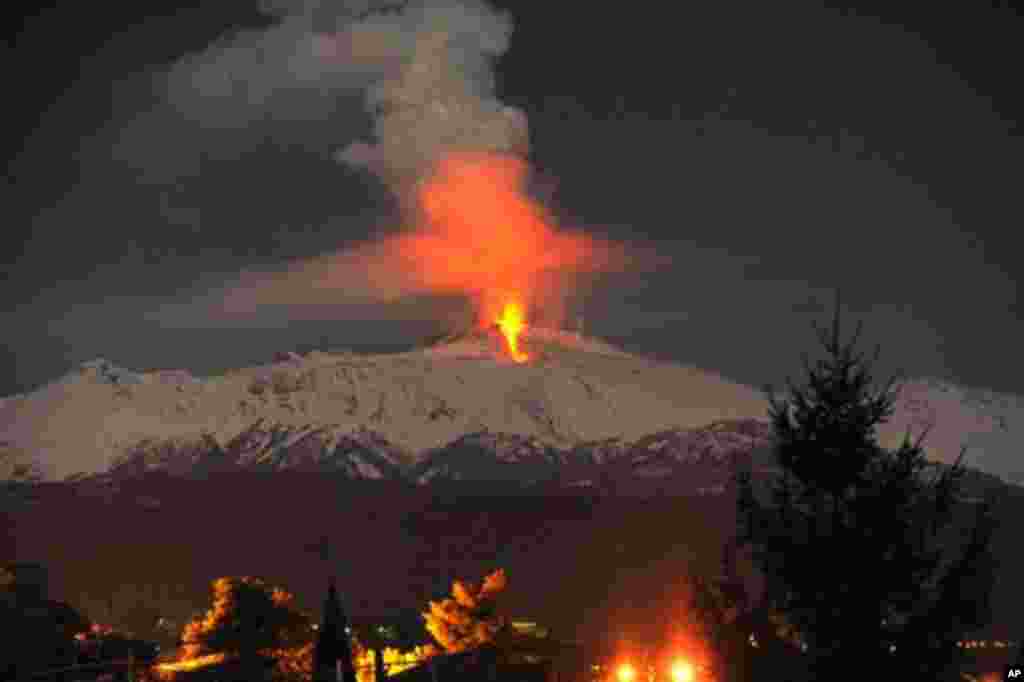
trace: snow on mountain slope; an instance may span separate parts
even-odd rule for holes
[[[507,360],[495,335],[475,333],[407,353],[376,355],[344,353],[277,354],[275,362],[202,379],[181,371],[132,372],[98,359],[34,391],[0,401],[0,445],[31,463],[49,479],[106,471],[112,465],[146,468],[187,467],[190,460],[269,470],[280,468],[341,469],[357,477],[386,477],[415,460],[423,462],[421,476],[438,476],[455,466],[455,453],[489,449],[496,462],[540,463],[556,448],[568,462],[584,457],[596,464],[628,454],[649,470],[671,470],[679,464],[661,460],[729,450],[765,437],[767,405],[762,392],[695,368],[656,362],[623,352],[602,342],[566,332],[531,330],[523,343],[532,361],[520,365]],[[1024,471],[1019,450],[1024,400],[922,379],[904,385],[893,421],[879,431],[884,445],[897,445],[909,426],[915,436],[928,422],[935,425],[924,443],[932,459],[950,464],[966,443],[969,465],[1012,480]],[[725,422],[734,426],[700,429]]]
[[[753,460],[756,470],[763,471],[770,458],[771,433],[766,423],[753,420],[730,420],[688,430],[676,429],[661,431],[631,442],[618,439],[581,443],[570,449],[557,448],[532,436],[484,431],[467,434],[413,458],[379,434],[363,429],[345,433],[331,427],[285,427],[260,419],[223,446],[210,436],[142,441],[115,460],[107,473],[73,477],[89,492],[109,493],[117,490],[119,485],[151,472],[190,477],[226,472],[301,472],[340,473],[353,480],[371,479],[418,484],[471,481],[523,485],[543,484],[560,488],[595,484],[600,490],[643,495],[661,492],[715,494],[725,490],[738,463]]]
[[[353,479],[400,479],[410,462],[408,455],[390,444],[378,434],[364,430],[349,431],[330,427],[307,425],[302,428],[269,423],[261,419],[236,436],[223,446],[208,434],[196,438],[146,439],[114,459],[109,471],[113,480],[154,471],[193,476],[220,471],[238,471],[270,472],[282,470],[297,471],[340,472]]]
[[[647,466],[659,461],[668,464],[683,465],[701,462],[719,465],[729,464],[727,458],[737,452],[748,452],[771,442],[772,434],[769,423],[757,420],[725,420],[687,431],[670,431],[652,434],[639,439],[628,449],[633,466]]]
[[[880,429],[880,440],[890,447],[898,444],[909,428],[914,439],[925,429],[929,429],[923,444],[930,458],[947,464],[954,462],[962,447],[966,446],[965,464],[1015,483],[1024,483],[1024,396],[997,393],[987,390],[965,387],[933,379],[921,379],[904,383],[896,404],[897,410],[891,422]]]
[[[531,435],[546,444],[569,448],[577,443],[618,437],[631,440],[664,429],[698,427],[717,420],[764,416],[765,402],[758,391],[695,368],[657,363],[619,351],[600,342],[558,332],[533,332],[523,344],[534,359],[524,365],[506,359],[493,335],[475,335],[446,344],[401,354],[371,355],[314,353],[306,356],[282,355],[277,363],[235,370],[222,376],[198,379],[184,372],[129,372],[104,361],[88,362],[55,382],[0,404],[0,437],[38,459],[48,478],[62,478],[80,472],[100,472],[142,441],[213,438],[222,448],[259,419],[284,428],[327,427],[338,433],[362,428],[377,433],[403,451],[416,454],[443,446],[465,434],[486,431]]]
[[[468,434],[445,446],[425,453],[410,470],[408,479],[420,484],[441,480],[512,481],[523,483],[551,483],[561,486],[592,486],[615,489],[620,492],[649,492],[666,487],[656,483],[653,488],[643,481],[670,481],[669,489],[679,493],[724,490],[736,468],[738,458],[755,457],[755,467],[764,457],[763,448],[771,445],[771,433],[766,422],[749,419],[723,421],[692,429],[671,429],[648,435],[634,441],[615,440],[581,443],[569,449],[553,447],[534,438],[510,434],[480,433]]]
[[[512,434],[493,434],[484,432],[465,435],[441,448],[434,449],[423,454],[415,467],[411,470],[409,479],[421,484],[440,479],[455,480],[506,480],[527,483],[551,479],[564,463],[566,454],[541,442],[536,437],[525,437]]]

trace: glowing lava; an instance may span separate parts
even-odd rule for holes
[[[509,353],[515,362],[525,362],[529,359],[529,355],[519,349],[519,343],[520,337],[526,326],[523,306],[516,302],[507,302],[503,307],[501,315],[495,323],[506,340]]]
[[[398,255],[395,266],[376,268],[382,279],[400,279],[410,283],[409,289],[468,295],[482,329],[497,325],[507,342],[507,351],[516,362],[526,362],[527,356],[519,347],[528,309],[534,314],[542,313],[545,324],[556,327],[561,323],[569,294],[568,275],[616,268],[624,262],[618,246],[577,231],[559,230],[552,215],[525,191],[530,169],[524,160],[506,154],[454,154],[439,161],[432,174],[416,186],[417,230],[393,238],[382,244],[382,253]]]

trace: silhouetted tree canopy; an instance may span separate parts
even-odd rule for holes
[[[825,355],[813,366],[804,358],[806,375],[802,384],[791,383],[781,398],[768,389],[777,460],[782,472],[767,495],[756,493],[749,471],[738,474],[740,539],[752,547],[753,557],[766,578],[766,606],[792,627],[789,635],[805,649],[816,679],[831,679],[905,675],[939,679],[950,673],[959,634],[987,624],[993,565],[989,549],[992,527],[992,500],[978,507],[966,541],[962,528],[967,506],[959,497],[963,452],[955,465],[938,469],[927,463],[922,445],[926,432],[912,443],[909,432],[899,447],[888,451],[877,442],[876,429],[893,415],[897,391],[895,378],[879,387],[870,372],[879,352],[870,361],[855,350],[861,327],[847,343],[841,339],[838,303],[831,330],[816,329]]]
[[[5,634],[4,646],[0,646],[0,679],[17,679],[35,673],[72,664],[76,655],[74,636],[89,629],[88,619],[77,610],[65,602],[48,599],[45,568],[37,564],[8,564],[0,568],[0,631]]]
[[[430,602],[428,612],[422,614],[427,630],[443,649],[450,653],[464,651],[491,641],[502,625],[502,621],[495,611],[495,599],[506,587],[506,576],[501,568],[486,576],[479,587],[458,580],[453,583],[452,597],[436,602]]]
[[[244,658],[254,658],[263,651],[299,647],[310,642],[312,635],[309,619],[295,608],[292,595],[257,578],[245,577],[223,577],[212,582],[213,605],[201,619],[194,620],[185,627],[182,638],[185,658],[193,658],[213,653],[223,653]]]

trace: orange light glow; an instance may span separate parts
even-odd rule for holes
[[[198,670],[206,667],[224,662],[227,656],[221,652],[207,655],[173,662],[160,663],[154,666],[158,672],[163,672],[168,673]]]
[[[691,682],[694,678],[694,673],[693,666],[687,662],[682,660],[678,660],[673,663],[671,670],[671,674],[673,682]]]
[[[620,665],[617,671],[617,677],[620,682],[633,682],[636,676],[636,670],[630,663],[625,663]]]
[[[402,215],[402,229],[326,255],[297,263],[280,272],[247,271],[225,289],[219,313],[250,314],[265,305],[373,304],[390,303],[426,295],[468,299],[481,326],[491,327],[501,316],[504,306],[513,299],[528,313],[531,326],[562,329],[576,301],[574,296],[595,285],[597,274],[621,273],[671,266],[671,258],[639,243],[616,242],[584,233],[582,226],[561,226],[555,214],[530,194],[531,168],[525,159],[506,153],[453,153],[438,160],[418,182],[395,189]]]
[[[512,347],[525,322],[526,310],[541,312],[546,324],[558,325],[564,317],[568,284],[565,275],[613,269],[624,265],[622,249],[613,243],[557,228],[553,218],[525,192],[530,168],[517,157],[494,154],[459,154],[444,158],[416,190],[421,226],[413,232],[394,237],[383,243],[383,253],[396,255],[402,279],[415,283],[415,288],[440,293],[456,293],[470,296],[482,327],[498,323]]]
[[[500,316],[496,323],[507,343],[510,356],[517,362],[525,362],[530,358],[527,354],[519,349],[520,336],[525,329],[524,312],[522,305],[516,302],[507,302],[504,307]]]
[[[437,653],[432,648],[417,646],[412,650],[404,651],[391,647],[383,647],[382,656],[386,676],[392,676],[421,664]],[[354,664],[357,674],[357,682],[372,682],[374,678],[374,651],[370,649],[362,649],[354,654]]]

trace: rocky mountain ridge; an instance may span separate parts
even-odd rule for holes
[[[103,473],[141,442],[200,443],[211,437],[224,449],[242,447],[234,441],[258,422],[275,425],[260,438],[331,440],[352,432],[375,432],[402,451],[416,456],[445,446],[464,435],[483,432],[519,434],[565,450],[582,443],[615,439],[633,440],[667,429],[694,428],[722,419],[756,418],[764,411],[763,398],[754,390],[695,368],[658,364],[574,335],[535,332],[525,345],[532,358],[527,364],[513,363],[504,353],[500,341],[482,333],[405,353],[366,355],[343,353],[278,354],[270,364],[232,370],[220,376],[198,378],[181,371],[132,372],[104,360],[91,361],[28,394],[10,397],[0,404],[0,439],[42,471],[46,480],[59,480],[78,473]]]
[[[368,428],[348,431],[336,426],[293,427],[259,419],[223,446],[209,433],[196,438],[144,439],[116,458],[107,471],[69,477],[74,483],[115,484],[153,473],[197,478],[214,473],[239,472],[266,473],[280,471],[338,474],[347,479],[402,481],[420,485],[445,481],[501,481],[525,483],[556,482],[563,486],[598,485],[612,478],[681,478],[691,484],[702,482],[724,485],[737,462],[770,446],[771,436],[767,423],[750,420],[723,421],[695,429],[670,429],[632,441],[613,439],[579,444],[571,448],[557,448],[535,437],[485,431],[466,434],[448,444],[414,456]],[[685,492],[694,485],[685,485],[678,492]]]
[[[417,477],[436,478],[474,451],[502,461],[524,457],[535,463],[559,460],[561,468],[623,461],[625,451],[647,463],[635,467],[638,474],[658,479],[671,472],[657,443],[674,443],[669,452],[691,452],[702,439],[746,439],[763,427],[768,405],[762,392],[697,368],[663,363],[625,353],[603,342],[567,332],[534,329],[523,340],[531,362],[516,365],[504,355],[500,340],[485,332],[452,337],[407,353],[364,355],[347,352],[278,353],[270,363],[201,378],[180,370],[129,371],[103,359],[90,361],[30,393],[0,400],[0,442],[7,462],[30,469],[38,479],[61,480],[74,475],[103,474],[115,467],[214,470],[225,467],[267,472],[282,468],[347,471],[354,477],[391,477],[419,466]],[[1024,466],[1019,447],[1024,398],[971,389],[929,378],[904,383],[893,419],[878,432],[883,445],[894,448],[908,431],[915,435],[929,429],[925,445],[931,460],[949,464],[966,444],[968,465],[1009,481],[1024,480]]]
[[[644,497],[664,495],[720,495],[730,489],[736,470],[749,468],[763,485],[780,472],[773,455],[771,425],[761,420],[725,420],[694,429],[669,429],[631,441],[612,439],[579,444],[571,448],[557,448],[535,437],[484,431],[466,434],[445,445],[414,456],[369,429],[345,431],[337,427],[311,426],[299,428],[258,420],[224,446],[208,434],[199,439],[145,440],[118,458],[108,471],[65,479],[87,493],[108,497],[124,485],[154,474],[196,479],[226,473],[317,473],[354,481],[377,481],[418,487],[473,484],[525,492],[577,491],[605,495]],[[964,482],[963,499],[979,503],[988,493],[1014,490],[1019,496],[1024,490],[969,466]],[[138,503],[149,509],[159,508],[159,501],[146,498]],[[946,466],[935,462],[931,466],[939,470]]]

